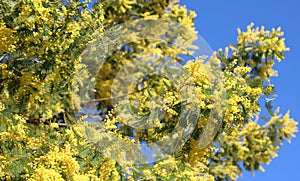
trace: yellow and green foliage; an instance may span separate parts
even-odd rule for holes
[[[267,31],[263,27],[255,29],[252,23],[245,32],[238,30],[237,43],[231,45],[223,51],[216,52],[212,57],[221,69],[226,96],[212,93],[216,85],[210,82],[213,75],[208,72],[201,57],[183,63],[182,55],[192,55],[195,48],[192,42],[198,38],[193,20],[196,16],[195,12],[187,10],[185,6],[181,6],[177,0],[123,0],[115,1],[109,0],[94,2],[87,0],[72,0],[65,2],[58,0],[1,0],[0,5],[0,162],[0,180],[131,180],[237,180],[242,174],[242,167],[249,171],[263,170],[262,164],[268,164],[277,154],[284,141],[290,142],[297,131],[297,122],[289,117],[289,112],[283,116],[279,114],[279,108],[273,112],[270,102],[266,102],[270,118],[264,122],[258,116],[264,107],[257,103],[263,97],[271,96],[276,92],[274,87],[269,78],[278,74],[273,68],[274,62],[284,60],[284,52],[288,51],[280,28]],[[164,139],[177,125],[183,106],[187,107],[178,87],[167,78],[153,73],[144,78],[139,79],[137,83],[130,85],[130,104],[136,115],[145,116],[150,114],[151,101],[153,97],[160,97],[163,104],[155,105],[157,109],[165,111],[164,118],[153,117],[151,129],[133,128],[127,125],[130,119],[115,113],[122,102],[116,106],[111,99],[113,81],[123,66],[134,67],[139,57],[146,57],[149,53],[170,58],[170,62],[177,62],[183,64],[183,69],[191,78],[195,92],[187,94],[199,102],[193,105],[197,113],[196,127],[190,137],[173,153],[163,159],[150,164],[137,164],[126,158],[126,153],[118,152],[125,159],[119,160],[109,157],[97,147],[93,140],[86,137],[84,117],[74,117],[74,111],[82,106],[80,97],[76,94],[79,88],[74,82],[83,84],[88,73],[83,70],[87,67],[82,62],[82,54],[87,45],[92,45],[111,27],[138,19],[175,21],[189,33],[179,32],[171,41],[182,38],[185,42],[180,46],[164,39],[151,41],[144,39],[134,39],[108,56],[96,79],[96,99],[103,116],[104,130],[108,130],[121,140],[132,146],[144,142],[149,143]],[[215,134],[207,146],[202,147],[198,141],[208,125],[212,122],[211,115],[216,108],[213,101],[223,101],[225,108]],[[110,135],[103,133],[99,134],[94,130],[95,135],[110,140]],[[159,34],[161,30],[153,28],[150,33]],[[112,142],[107,152],[113,152],[114,145]],[[154,65],[159,65],[161,60],[153,60]],[[64,120],[67,124],[61,124],[59,120]],[[186,84],[184,90],[190,90]]]

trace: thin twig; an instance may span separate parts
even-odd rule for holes
[[[43,122],[47,123],[45,124],[50,124],[48,122],[44,122],[51,119],[48,118],[30,118],[26,120],[27,123],[32,124],[38,125]],[[57,123],[59,127],[67,127],[67,124],[65,123]]]

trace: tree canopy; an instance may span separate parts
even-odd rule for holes
[[[244,171],[263,171],[263,165],[271,162],[285,141],[290,142],[297,131],[297,122],[290,117],[288,112],[281,116],[279,108],[274,109],[272,103],[276,90],[270,79],[278,74],[273,68],[275,62],[284,60],[284,53],[288,50],[280,28],[270,30],[250,24],[245,31],[238,29],[237,41],[218,51],[209,57],[201,56],[194,57],[198,47],[194,43],[198,36],[193,20],[196,13],[179,4],[179,0],[153,0],[149,1],[137,0],[104,1],[76,0],[65,1],[57,0],[1,0],[0,5],[0,172],[0,180],[204,180],[237,180]],[[267,109],[268,115],[259,116],[263,109]],[[141,151],[146,148],[153,151]]]

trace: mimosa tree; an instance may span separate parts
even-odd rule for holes
[[[254,24],[249,25],[245,31],[238,30],[237,42],[230,45],[224,51],[220,50],[207,57],[198,56],[197,52],[203,48],[195,46],[195,40],[199,37],[194,27],[195,12],[188,10],[176,0],[157,0],[147,1],[137,0],[103,1],[95,2],[76,0],[64,2],[57,0],[1,0],[0,5],[0,92],[0,180],[237,180],[242,174],[243,169],[253,172],[263,169],[262,164],[269,164],[285,141],[290,142],[297,131],[297,122],[289,117],[289,111],[281,116],[279,108],[274,110],[271,102],[276,90],[269,77],[277,76],[277,72],[272,68],[275,62],[283,60],[285,51],[288,51],[280,28],[269,31],[262,28],[254,28]],[[268,118],[259,116],[263,108],[269,112]],[[257,103],[265,98],[265,105]]]

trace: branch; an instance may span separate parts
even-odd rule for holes
[[[30,118],[26,120],[26,123],[37,125],[41,124],[42,123],[46,123],[48,126],[49,122],[47,121],[51,119],[48,118]],[[67,124],[65,123],[57,123],[59,127],[67,127]]]

